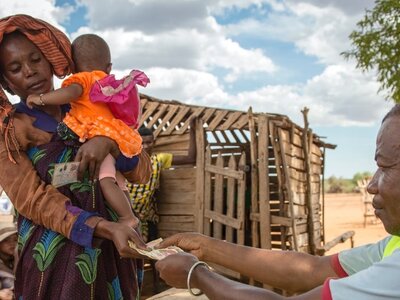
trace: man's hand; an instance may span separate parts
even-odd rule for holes
[[[165,239],[159,244],[154,248],[166,248],[169,246],[176,246],[184,250],[189,252],[197,257],[198,259],[203,260],[205,259],[205,252],[207,249],[207,245],[212,239],[204,235],[197,233],[179,233]]]
[[[170,255],[163,259],[158,261],[155,265],[160,274],[160,276],[168,285],[179,288],[187,288],[186,282],[188,275],[189,270],[198,260],[195,256],[187,253],[179,253],[177,254]]]

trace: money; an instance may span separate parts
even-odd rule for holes
[[[78,172],[79,162],[69,162],[67,163],[61,163],[55,164],[54,169],[54,171],[52,181],[52,185],[56,187],[60,187],[71,183],[78,182]]]
[[[160,260],[170,255],[182,252],[184,251],[180,248],[175,246],[170,246],[166,248],[158,249],[154,249],[154,247],[162,241],[162,238],[160,238],[147,243],[146,245],[150,250],[148,251],[137,248],[135,244],[131,241],[128,241],[129,246],[133,249],[135,250],[139,253],[151,259],[158,260]]]

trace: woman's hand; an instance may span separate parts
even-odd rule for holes
[[[208,245],[213,239],[198,233],[180,233],[169,237],[164,240],[155,247],[158,248],[165,248],[169,246],[177,246],[184,250],[189,252],[194,255],[201,260],[205,260],[205,252],[207,249]]]
[[[80,147],[75,158],[75,162],[80,162],[78,172],[78,179],[82,181],[84,173],[87,169],[89,172],[89,179],[94,180],[98,178],[100,166],[104,159],[108,154],[112,154],[115,157],[119,155],[118,147],[115,141],[107,137],[103,136],[97,136],[92,138],[80,146]]]
[[[187,253],[180,253],[176,254],[170,255],[163,259],[159,261],[154,265],[159,272],[161,277],[168,285],[179,288],[186,288],[186,284],[189,270],[198,260],[195,256]]]
[[[111,222],[106,220],[101,220],[97,225],[95,229],[95,235],[99,237],[108,239],[112,241],[117,249],[121,257],[132,258],[144,258],[138,252],[133,249],[129,247],[128,241],[132,241],[139,249],[148,250],[146,245],[139,234],[132,228],[122,223]]]

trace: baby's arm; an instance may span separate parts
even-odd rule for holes
[[[29,95],[26,101],[27,106],[31,109],[34,105],[38,106],[51,105],[60,105],[69,103],[73,100],[81,96],[83,89],[81,85],[76,83],[74,83],[66,87],[60,88],[44,94],[36,95]]]

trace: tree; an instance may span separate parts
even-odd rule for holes
[[[355,186],[351,179],[345,179],[341,177],[338,178],[334,176],[332,176],[325,180],[325,191],[328,193],[347,193],[354,192],[355,188]]]
[[[357,23],[357,29],[352,32],[349,37],[352,42],[352,49],[342,53],[346,59],[355,58],[357,62],[357,68],[366,71],[376,68],[377,74],[377,78],[380,83],[380,87],[379,91],[388,91],[387,98],[392,98],[396,103],[400,103],[400,21],[400,0],[375,0],[375,7],[371,10],[367,10],[363,19]]]
[[[355,174],[354,175],[352,180],[353,184],[355,184],[357,187],[357,183],[359,180],[368,179],[372,178],[373,174],[372,173],[368,171],[363,171],[365,172],[358,172]]]

